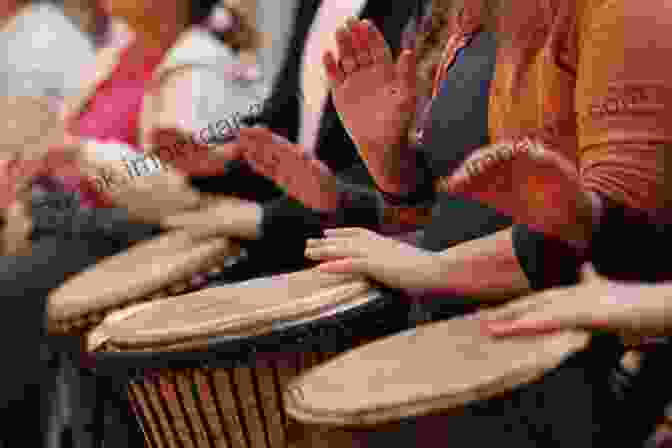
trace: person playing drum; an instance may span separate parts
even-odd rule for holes
[[[125,20],[133,30],[134,37],[122,47],[107,48],[99,54],[96,78],[92,78],[80,98],[67,98],[64,131],[52,146],[41,148],[49,154],[42,160],[23,154],[9,163],[3,162],[3,188],[1,200],[3,208],[14,203],[13,189],[17,182],[28,183],[35,178],[58,174],[66,185],[65,190],[76,190],[85,206],[58,212],[67,215],[56,222],[45,215],[54,213],[40,208],[42,192],[33,189],[32,244],[30,252],[6,255],[1,258],[0,280],[3,297],[13,304],[12,320],[21,324],[4,326],[5,354],[15,362],[14,370],[21,375],[8,375],[0,394],[8,420],[3,436],[13,444],[41,445],[42,441],[27,440],[26,434],[36,432],[35,438],[43,438],[42,431],[22,432],[13,420],[26,421],[26,415],[36,415],[40,405],[27,405],[25,414],[9,404],[24,398],[24,391],[31,391],[49,371],[41,360],[44,310],[48,294],[70,276],[106,257],[118,253],[137,241],[148,238],[158,231],[156,221],[141,212],[148,209],[148,197],[156,209],[158,188],[148,192],[153,182],[129,182],[125,205],[135,219],[150,221],[150,225],[130,223],[128,214],[118,208],[98,208],[105,193],[117,194],[116,190],[99,193],[93,180],[79,183],[80,173],[98,175],[100,166],[128,178],[128,168],[120,161],[122,155],[131,156],[156,128],[202,127],[183,104],[200,105],[198,113],[209,112],[221,116],[226,111],[203,103],[211,100],[223,107],[229,107],[234,97],[242,101],[245,89],[212,68],[235,63],[235,54],[198,26],[207,18],[216,1],[184,1],[162,2],[158,10],[153,2],[127,2],[114,0],[106,4],[109,13]],[[164,197],[172,208],[171,196],[187,193],[178,207],[199,202],[199,196],[189,191],[173,172],[166,170]],[[48,190],[51,195],[64,196],[63,185],[53,186],[53,182],[41,183],[39,190]],[[204,84],[208,79],[212,90],[222,92],[222,96],[213,95]],[[77,48],[52,52],[60,57]],[[200,97],[197,88],[207,88]],[[115,167],[110,160],[119,160]],[[71,163],[74,157],[81,163]]]
[[[579,263],[598,242],[591,240],[599,214],[596,198],[606,198],[603,217],[642,215],[659,219],[666,203],[662,160],[665,144],[671,138],[669,124],[663,117],[668,107],[666,76],[655,69],[655,60],[672,51],[668,46],[639,44],[639,39],[662,41],[670,18],[661,2],[647,4],[647,11],[627,11],[635,6],[628,2],[559,2],[553,7],[529,0],[508,14],[509,2],[485,2],[488,10],[484,17],[497,17],[498,61],[491,96],[490,120],[491,136],[496,143],[478,153],[453,177],[437,183],[440,189],[471,194],[475,199],[496,198],[488,202],[510,214],[520,223],[501,233],[459,245],[438,254],[424,251],[364,229],[343,228],[326,231],[327,238],[308,242],[307,257],[326,262],[321,269],[332,272],[361,273],[396,288],[440,290],[490,300],[499,300],[535,289],[577,282]],[[375,77],[360,60],[356,44],[349,63],[327,61],[336,96],[359,86],[359,107],[364,93],[375,92],[374,86],[383,85],[382,78]],[[387,150],[368,157],[370,171],[380,186],[387,179],[399,185],[399,170],[390,175],[388,166],[405,166],[383,160],[413,160],[412,154],[402,157]],[[648,256],[612,259],[605,273],[649,278],[659,266],[635,266]],[[357,124],[364,142],[372,124],[355,113],[373,113],[374,103],[380,116],[380,101],[372,101],[370,109],[352,107],[351,132],[357,141]],[[600,107],[615,95],[625,106],[605,114]],[[479,182],[463,183],[464,178],[473,178],[491,169],[496,179],[484,177]],[[523,252],[541,239],[545,250],[535,249],[543,257]],[[534,197],[529,192],[538,186],[557,186],[540,190],[548,196]],[[509,160],[531,159],[519,172]],[[347,122],[348,104],[345,100],[338,110]],[[634,54],[639,64],[625,63],[624,54]],[[519,196],[533,205],[515,206]],[[608,229],[611,219],[603,219],[602,230]],[[653,24],[652,16],[666,17]],[[542,182],[551,174],[555,182]],[[548,56],[531,59],[536,53]],[[650,93],[631,96],[641,90]],[[633,237],[633,246],[642,242]]]

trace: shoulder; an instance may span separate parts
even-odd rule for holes
[[[21,20],[21,27],[23,32],[30,33],[32,38],[32,45],[34,49],[54,50],[55,47],[59,47],[65,51],[67,49],[81,51],[83,49],[92,55],[94,50],[93,42],[71,21],[65,16],[59,8],[53,5],[45,3],[38,3],[33,6],[24,14]]]

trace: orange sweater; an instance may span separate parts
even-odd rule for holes
[[[671,196],[664,182],[665,146],[672,142],[672,76],[664,67],[672,58],[672,43],[668,37],[672,26],[672,8],[666,0],[635,2],[631,0],[516,0],[515,13],[501,19],[499,28],[502,39],[491,93],[489,124],[492,140],[543,133],[549,140],[551,147],[577,163],[584,187],[630,208],[652,211],[663,209]]]

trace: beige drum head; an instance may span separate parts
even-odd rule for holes
[[[423,326],[362,346],[317,367],[290,382],[285,394],[285,409],[291,416],[304,423],[343,426],[362,426],[386,423],[413,416],[435,413],[489,398],[540,378],[545,372],[558,366],[568,355],[581,350],[587,346],[590,337],[585,333],[569,332],[553,335],[505,339],[495,339],[482,335],[479,320],[461,318]]]
[[[75,276],[50,295],[48,306],[48,316],[53,328],[58,328],[58,322],[70,322],[88,315],[99,313],[148,298],[170,285],[182,281],[189,281],[194,274],[207,271],[211,267],[221,264],[223,259],[232,253],[232,246],[227,238],[215,238],[202,241],[194,241],[186,232],[176,231],[163,234],[153,239],[135,245],[124,253],[107,258],[96,265]]]
[[[209,339],[219,336],[243,337],[270,333],[284,322],[315,319],[329,314],[345,304],[366,303],[372,290],[370,284],[363,279],[350,276],[327,274],[311,269],[288,274],[272,276],[220,287],[205,289],[193,293],[133,307],[109,315],[98,328],[89,335],[88,349],[93,352],[105,343],[108,350],[139,350],[162,351],[207,349]]]

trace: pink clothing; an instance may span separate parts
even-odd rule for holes
[[[144,59],[143,65],[138,66],[131,64],[129,56],[133,50],[132,46],[125,49],[120,56],[119,62],[110,76],[99,84],[93,96],[89,101],[85,110],[70,127],[72,133],[83,138],[104,141],[111,141],[128,144],[138,151],[142,151],[138,146],[138,138],[139,116],[145,91],[154,71],[161,61],[163,55],[153,55]]]
[[[141,65],[136,65],[130,57],[135,48],[131,45],[122,51],[117,65],[111,75],[98,85],[96,91],[87,104],[85,111],[70,124],[70,131],[73,135],[106,143],[124,143],[139,152],[143,150],[138,146],[139,117],[145,92],[155,70],[163,58],[163,54],[154,54],[146,56]],[[61,178],[67,190],[80,192],[82,207],[104,206],[106,201],[91,181],[81,178]]]

